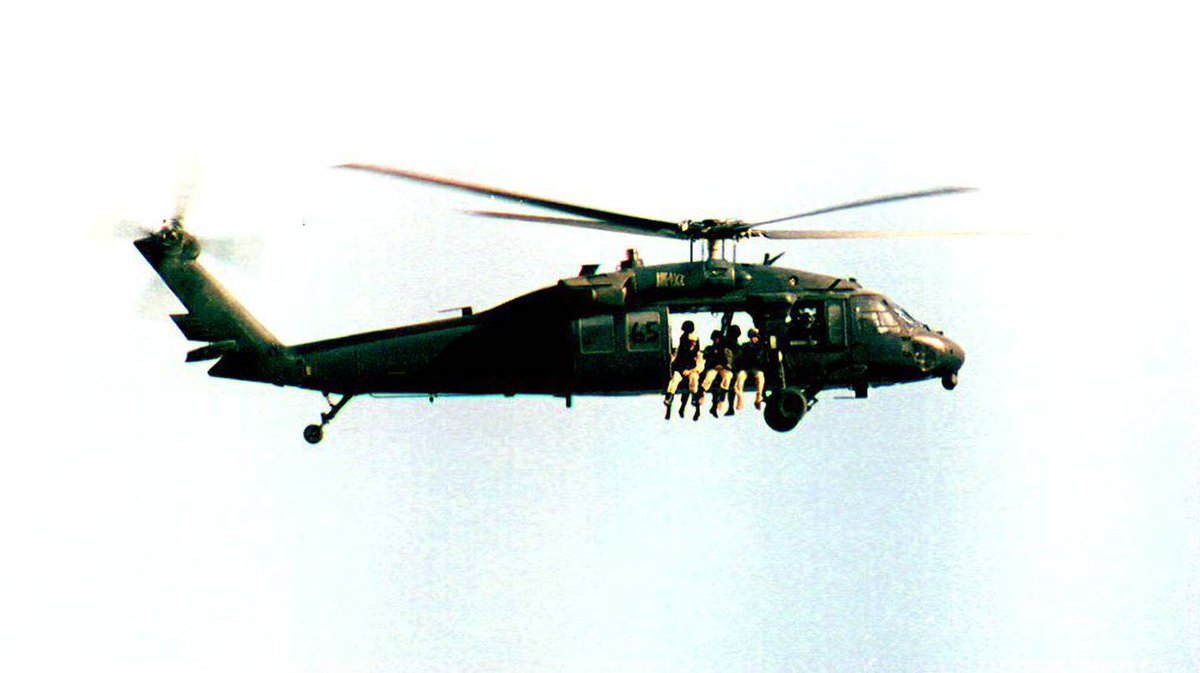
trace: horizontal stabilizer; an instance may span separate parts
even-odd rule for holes
[[[190,351],[186,357],[186,362],[196,362],[216,359],[236,350],[238,346],[237,342],[233,340],[224,340]]]

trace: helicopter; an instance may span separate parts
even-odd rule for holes
[[[763,229],[767,226],[837,211],[911,199],[973,191],[965,187],[943,187],[867,198],[754,223],[724,219],[669,221],[633,216],[374,164],[348,163],[340,168],[448,188],[561,213],[546,215],[490,210],[468,210],[469,215],[497,220],[553,224],[683,240],[689,244],[689,261],[646,266],[632,247],[614,272],[601,272],[597,264],[584,264],[578,274],[479,312],[464,306],[455,317],[285,346],[199,264],[202,241],[185,229],[182,211],[132,243],[187,310],[170,316],[187,339],[205,344],[186,353],[186,362],[214,361],[210,376],[320,391],[328,407],[302,434],[310,445],[321,442],[326,427],[355,396],[426,395],[432,403],[440,395],[545,395],[561,397],[569,409],[575,395],[642,395],[662,392],[669,377],[673,353],[669,323],[672,315],[708,313],[721,316],[721,330],[727,333],[736,315],[748,315],[765,344],[763,417],[770,428],[783,433],[795,428],[824,391],[845,389],[864,399],[870,388],[937,379],[947,391],[956,388],[965,350],[941,331],[930,328],[879,292],[862,287],[857,280],[774,266],[780,255],[765,255],[761,264],[736,262],[736,244],[747,239],[800,240],[972,234],[977,232],[939,232]]]

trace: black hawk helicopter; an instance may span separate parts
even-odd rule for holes
[[[184,228],[180,209],[164,226],[133,243],[188,311],[170,316],[188,340],[207,343],[187,353],[186,362],[215,360],[209,375],[321,391],[330,408],[302,433],[309,444],[320,442],[325,428],[353,397],[361,395],[506,395],[531,394],[560,396],[570,408],[573,396],[661,393],[669,376],[672,353],[669,316],[682,313],[712,313],[722,315],[722,329],[728,329],[735,313],[748,314],[768,346],[764,419],[773,430],[793,430],[824,390],[849,389],[862,399],[871,387],[939,378],[947,390],[955,388],[965,351],[941,332],[924,325],[880,293],[863,288],[855,280],[772,266],[779,255],[754,265],[736,262],[736,242],[753,237],[789,240],[969,234],[974,232],[778,230],[759,227],[831,212],[903,200],[969,191],[961,187],[944,187],[864,199],[759,222],[710,219],[673,222],[633,216],[376,165],[344,163],[345,168],[446,187],[564,213],[569,217],[480,210],[469,214],[494,219],[546,223],[688,240],[690,261],[646,266],[632,248],[615,272],[600,273],[596,264],[584,265],[579,274],[477,313],[465,307],[457,317],[293,345],[284,345],[227,292],[198,262],[202,243]]]

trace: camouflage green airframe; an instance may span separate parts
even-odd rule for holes
[[[965,356],[959,344],[918,321],[882,294],[861,287],[856,281],[764,264],[739,263],[720,258],[717,244],[758,233],[745,223],[713,220],[675,224],[678,237],[707,244],[707,259],[645,266],[632,249],[614,272],[598,273],[596,265],[586,265],[579,274],[481,312],[464,309],[454,318],[285,346],[228,293],[199,263],[201,245],[177,218],[133,243],[188,311],[172,317],[187,339],[205,344],[187,354],[188,362],[216,360],[209,373],[213,376],[309,389],[323,393],[331,408],[303,433],[311,444],[321,440],[324,428],[353,396],[375,394],[450,395],[553,395],[570,402],[575,395],[636,395],[662,392],[671,371],[671,315],[705,312],[721,314],[726,328],[736,313],[749,316],[770,347],[764,417],[771,428],[784,432],[795,427],[823,390],[848,389],[865,398],[870,387],[935,379],[953,390]],[[674,235],[657,220],[605,218],[614,214],[405,172],[400,177],[432,182],[592,218],[559,223],[653,235]],[[545,222],[570,219],[481,212],[484,216]],[[853,207],[895,199],[886,197],[849,205]],[[800,238],[794,231],[776,238]],[[918,197],[949,191],[915,193]]]

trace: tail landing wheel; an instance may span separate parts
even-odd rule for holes
[[[306,426],[303,432],[304,439],[311,444],[317,444],[323,439],[323,429],[321,425],[311,424]]]
[[[324,393],[325,400],[330,406],[330,411],[321,413],[321,424],[311,424],[305,427],[303,434],[304,439],[310,444],[314,445],[320,442],[323,438],[323,430],[324,426],[331,422],[345,405],[352,399],[353,395],[349,394],[343,394],[341,398],[336,402],[333,401],[331,393]]]

